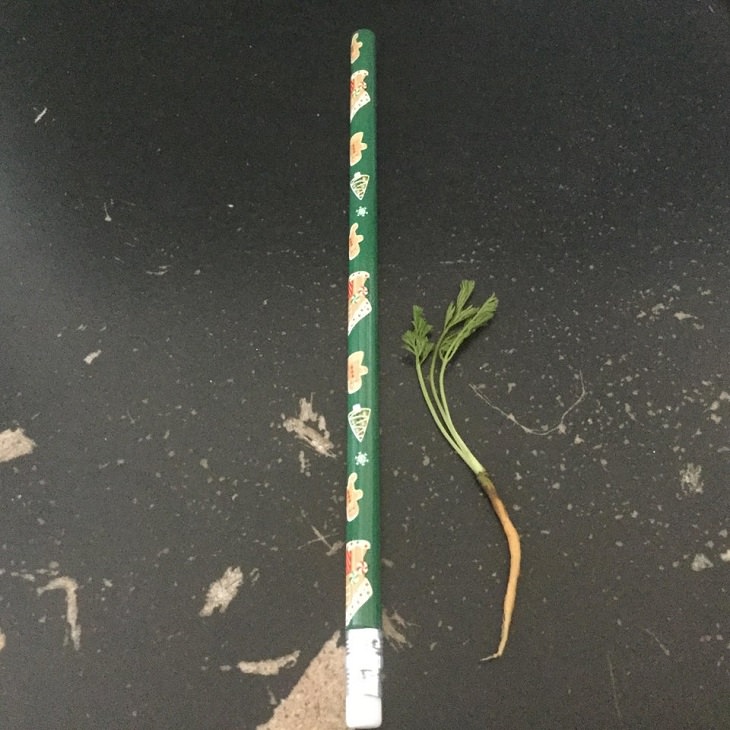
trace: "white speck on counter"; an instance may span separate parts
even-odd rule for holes
[[[53,590],[63,590],[66,595],[66,617],[67,629],[64,640],[65,645],[70,639],[76,652],[80,649],[81,630],[81,626],[78,620],[78,606],[77,597],[78,583],[74,579],[67,576],[61,576],[52,580],[45,586],[36,589],[39,596],[48,591]]]
[[[702,494],[704,487],[701,477],[702,469],[701,465],[696,465],[692,463],[687,463],[680,471],[680,482],[683,495],[688,496]]]
[[[383,637],[387,640],[391,647],[398,651],[405,647],[412,647],[412,644],[405,635],[404,631],[414,624],[405,620],[396,610],[389,612],[383,609],[382,616]]]
[[[300,450],[298,457],[300,469],[300,473],[306,476],[311,476],[310,465],[311,467],[311,462],[306,456],[303,450]]]
[[[210,584],[208,590],[204,607],[199,611],[200,617],[211,616],[216,609],[224,613],[231,602],[236,596],[243,581],[243,575],[240,567],[228,567],[221,578]]]
[[[344,542],[340,540],[336,540],[335,542],[331,543],[328,541],[329,535],[325,535],[317,528],[313,525],[310,526],[316,537],[298,548],[300,549],[314,543],[319,542],[323,543],[328,549],[326,555],[331,556],[335,554],[344,546]]]
[[[101,350],[97,350],[88,354],[84,359],[84,362],[88,365],[90,365],[93,361],[97,359],[101,353]]]
[[[238,669],[245,674],[255,674],[265,676],[273,676],[278,674],[283,669],[287,669],[296,665],[300,654],[300,650],[295,651],[282,657],[256,661],[242,661],[237,664]]]
[[[658,645],[661,649],[665,656],[670,656],[671,653],[669,649],[665,644],[661,642],[657,636],[650,630],[648,628],[644,628],[644,632],[654,639],[654,640]]]
[[[169,271],[171,267],[169,264],[164,264],[162,265],[158,265],[158,268],[155,270],[145,270],[145,273],[152,276],[156,276],[160,277],[166,275]]]
[[[6,429],[0,433],[0,463],[32,453],[36,445],[34,441],[27,436],[21,427],[16,429]]]
[[[698,572],[713,567],[713,563],[702,553],[697,553],[692,561],[691,565],[692,571]]]
[[[310,400],[303,398],[299,399],[300,411],[298,417],[287,417],[282,414],[283,425],[286,430],[302,440],[318,453],[326,457],[335,458],[334,445],[330,439],[330,434],[327,429],[325,417],[313,411],[313,395]]]

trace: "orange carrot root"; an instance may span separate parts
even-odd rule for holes
[[[482,659],[483,662],[502,656],[507,643],[516,600],[517,585],[520,572],[521,556],[521,548],[519,535],[511,520],[504,504],[499,496],[491,479],[486,471],[481,471],[476,475],[478,482],[489,499],[503,529],[508,543],[510,558],[509,574],[503,604],[503,616],[500,639],[497,649],[494,653]]]

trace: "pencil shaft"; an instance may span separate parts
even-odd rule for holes
[[[346,628],[381,628],[380,575],[379,473],[378,340],[377,212],[375,40],[372,31],[361,30],[353,35],[351,46],[349,210],[348,349],[347,476]]]

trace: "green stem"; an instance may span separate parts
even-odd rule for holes
[[[439,376],[439,390],[444,405],[442,414],[444,421],[446,427],[452,435],[454,440],[458,445],[457,452],[462,459],[472,471],[476,475],[483,471],[484,468],[463,440],[453,422],[448,405],[448,401],[445,390],[445,373],[448,360],[442,358]]]
[[[439,430],[452,448],[459,453],[459,448],[457,443],[450,432],[445,426],[439,414],[442,408],[440,404],[438,413],[435,407],[424,378],[420,362],[416,361],[416,367],[417,375],[421,391],[429,411]],[[433,396],[436,397],[435,391]]]
[[[442,355],[441,351],[445,337],[452,328],[445,324],[431,354],[427,387],[419,362],[415,363],[420,386],[430,412],[440,431],[454,450],[467,465],[474,474],[483,471],[483,467],[463,440],[453,422],[448,405],[445,389],[445,373],[446,367],[455,353],[455,348]],[[441,365],[437,385],[436,372],[436,362],[437,358],[441,361]]]
[[[444,329],[438,339],[431,355],[431,361],[429,369],[429,382],[432,393],[438,407],[441,418],[444,423],[448,423],[448,410],[445,401],[443,390],[439,391],[436,385],[436,360],[439,355],[444,336],[448,330],[445,324]]]

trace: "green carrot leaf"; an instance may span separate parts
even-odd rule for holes
[[[413,326],[415,331],[420,334],[427,337],[429,336],[433,328],[427,321],[423,312],[423,308],[418,306],[413,306]]]
[[[460,329],[451,329],[443,334],[439,341],[438,355],[443,360],[450,361],[464,342],[478,329],[492,319],[496,311],[498,300],[493,293],[479,308],[472,306],[465,308],[455,319],[451,326],[452,328],[457,324],[462,324]]]
[[[434,347],[429,338],[433,328],[426,320],[421,307],[413,306],[413,312],[412,329],[403,334],[402,338],[405,348],[414,355],[419,364],[423,362],[427,359]]]
[[[455,315],[456,311],[456,307],[454,302],[450,302],[447,307],[444,319],[444,329],[446,329],[451,323]]]
[[[492,294],[465,324],[464,328],[469,330],[469,335],[477,329],[483,326],[492,319],[496,312],[498,301],[496,295]]]
[[[475,288],[475,280],[463,280],[460,285],[460,290],[456,302],[457,309],[462,310],[470,298]]]
[[[450,303],[447,308],[444,323],[443,334],[445,334],[454,327],[472,318],[478,312],[478,308],[471,305],[467,305],[475,286],[474,280],[463,280],[460,285],[460,291],[455,301]]]
[[[455,313],[448,324],[448,329],[450,329],[458,324],[465,321],[469,319],[477,313],[478,309],[471,305],[464,309]]]

